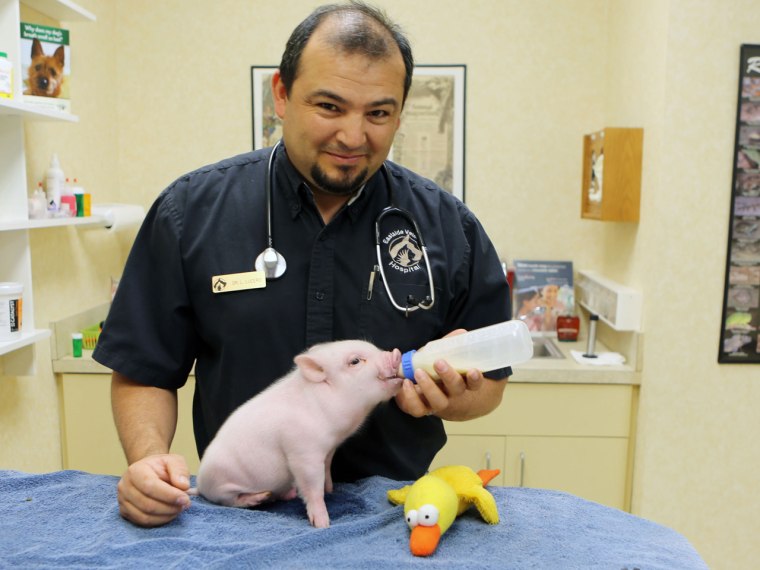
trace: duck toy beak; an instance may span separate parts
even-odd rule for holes
[[[423,557],[432,555],[435,551],[438,545],[442,533],[439,525],[436,524],[432,526],[418,526],[412,529],[410,537],[410,549],[413,555]]]

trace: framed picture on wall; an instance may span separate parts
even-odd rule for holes
[[[464,167],[466,65],[417,65],[415,69],[411,88],[406,101],[389,159],[431,180],[464,202]],[[274,145],[282,136],[281,122],[275,113],[270,83],[277,66],[251,66],[253,148],[258,149]]]
[[[275,112],[271,86],[272,77],[278,66],[252,66],[251,70],[252,100],[253,146],[254,150],[273,146],[282,137],[281,121]]]
[[[760,363],[760,90],[760,45],[742,45],[741,50],[735,144],[727,257],[719,354],[719,363]]]

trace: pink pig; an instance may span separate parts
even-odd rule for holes
[[[332,492],[330,466],[336,448],[358,429],[374,407],[394,396],[403,382],[396,374],[401,358],[400,350],[385,352],[364,341],[341,341],[317,345],[294,358],[297,368],[242,405],[230,415],[204,453],[197,477],[197,491],[208,500],[228,506],[251,507],[266,501],[278,499],[290,500],[300,495],[305,503],[309,520],[317,528],[329,527],[329,517],[324,500],[324,492]]]

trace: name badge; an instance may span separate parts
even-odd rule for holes
[[[224,293],[236,291],[262,288],[266,287],[266,280],[264,271],[252,271],[246,272],[213,276],[211,280],[211,287],[214,294]]]

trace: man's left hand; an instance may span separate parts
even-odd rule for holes
[[[481,372],[473,369],[464,376],[452,369],[445,361],[441,360],[435,363],[434,367],[439,377],[437,381],[421,369],[415,371],[416,385],[409,379],[404,380],[401,389],[396,397],[396,402],[401,410],[415,417],[421,417],[434,414],[444,419],[456,421],[480,416],[489,411],[499,403],[503,382],[486,380]],[[491,384],[499,385],[498,398],[492,408],[484,401],[493,390],[482,388]],[[490,409],[481,413],[484,404]]]

